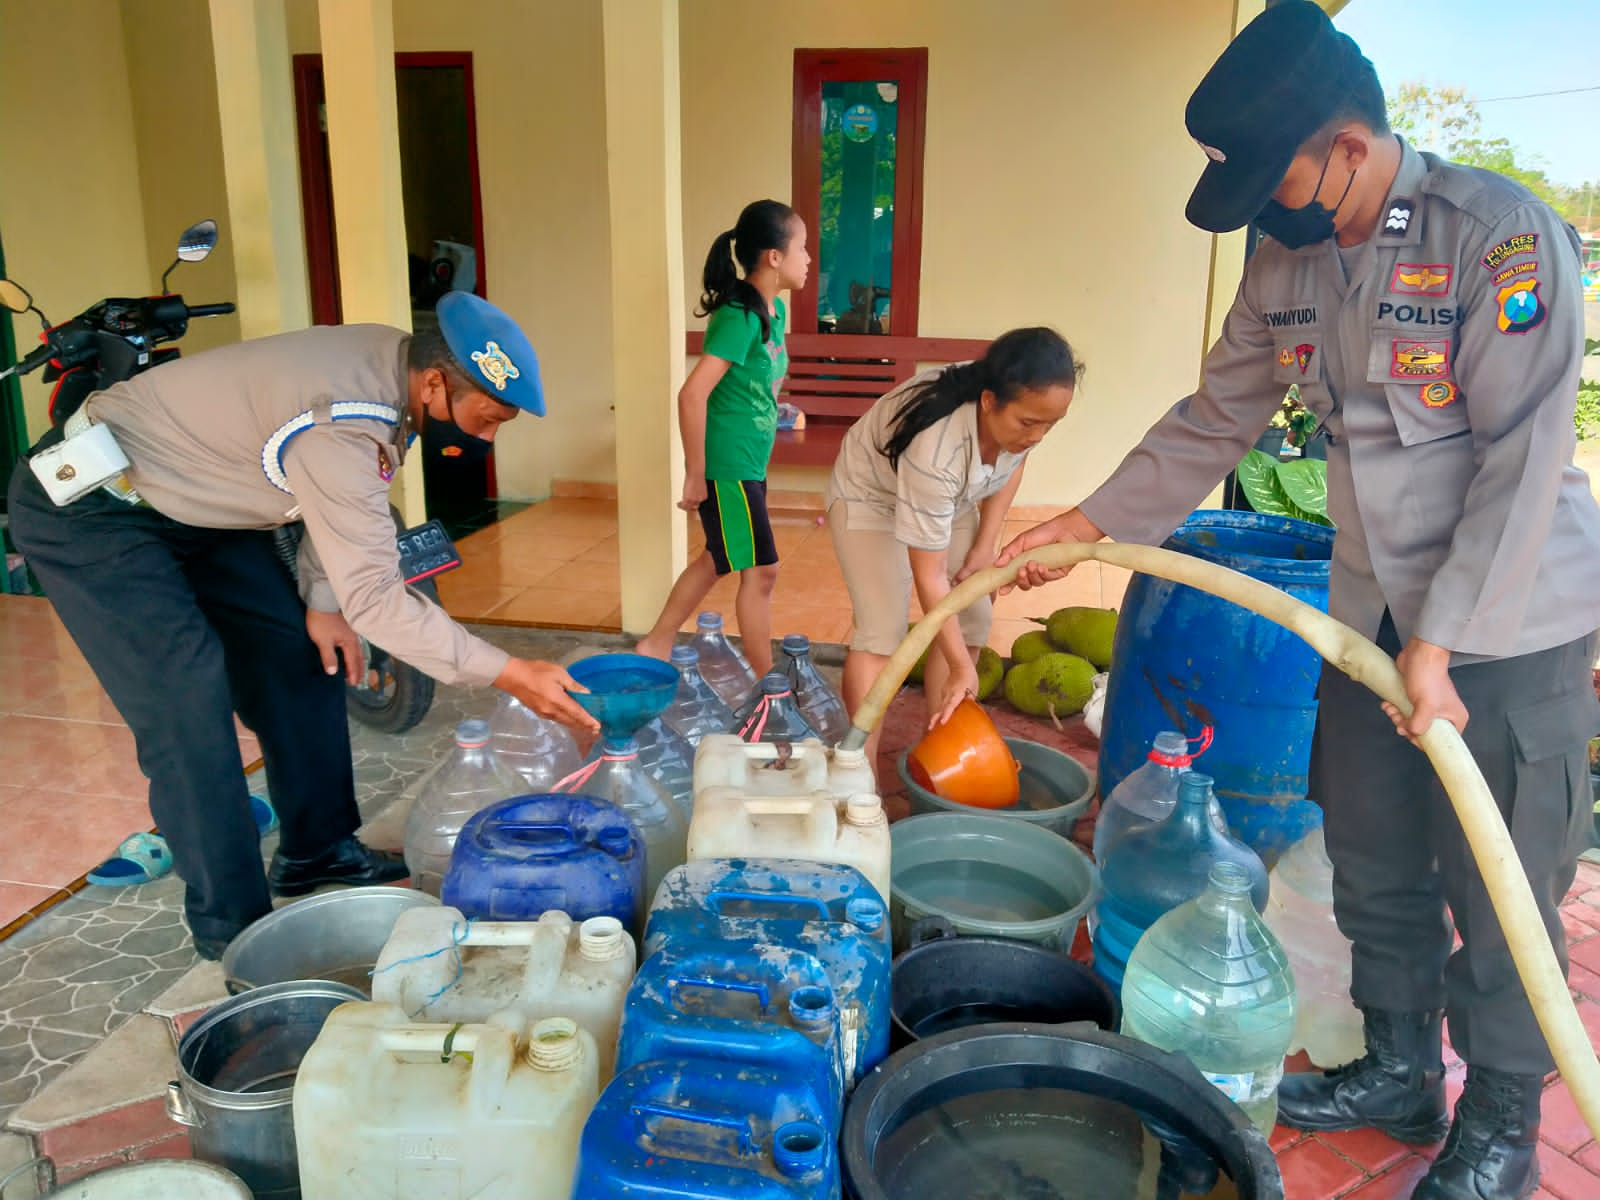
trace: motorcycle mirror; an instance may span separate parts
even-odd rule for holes
[[[33,304],[31,295],[23,288],[10,279],[0,279],[0,305],[16,313],[24,313],[30,310]]]
[[[180,236],[177,253],[179,261],[196,262],[205,259],[218,243],[218,228],[215,220],[208,219],[191,226]]]

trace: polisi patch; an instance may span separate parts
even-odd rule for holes
[[[1509,259],[1520,255],[1536,253],[1538,243],[1538,233],[1528,232],[1515,235],[1497,244],[1486,253],[1481,261],[1484,268],[1494,271]]]
[[[1408,232],[1415,213],[1415,203],[1411,198],[1401,197],[1394,200],[1387,209],[1383,224],[1382,235],[1388,237],[1404,237]]]
[[[1393,339],[1392,344],[1390,378],[1418,380],[1445,379],[1450,375],[1451,343],[1449,339]]]
[[[1501,333],[1522,334],[1542,324],[1546,311],[1538,294],[1539,282],[1532,278],[1518,279],[1499,289],[1497,297],[1498,303],[1497,326]]]
[[[1459,394],[1457,385],[1451,381],[1437,381],[1422,385],[1420,392],[1420,396],[1424,405],[1430,408],[1444,408],[1457,400]]]
[[[1454,307],[1381,301],[1377,309],[1377,320],[1393,320],[1401,323],[1435,327],[1455,325],[1459,313]]]
[[[1453,268],[1448,264],[1430,264],[1398,263],[1394,269],[1389,289],[1390,293],[1444,296],[1449,290]]]

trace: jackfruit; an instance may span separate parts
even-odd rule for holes
[[[1004,662],[996,651],[986,646],[980,650],[976,664],[979,683],[977,698],[980,702],[989,699],[1002,682],[1005,672]]]
[[[1015,664],[1024,664],[1033,661],[1046,654],[1054,652],[1057,648],[1044,630],[1023,633],[1014,641],[1010,655]]]
[[[1100,669],[1106,669],[1110,665],[1117,620],[1116,610],[1076,606],[1058,609],[1045,619],[1033,618],[1044,626],[1047,637],[1056,649],[1085,658]]]
[[[1015,666],[1005,675],[1004,690],[1007,701],[1019,711],[1032,716],[1060,718],[1076,714],[1082,710],[1093,693],[1093,678],[1096,672],[1092,663],[1078,656],[1064,653],[1050,653],[1032,662]]]

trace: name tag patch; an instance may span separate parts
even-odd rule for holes
[[[1448,294],[1453,268],[1448,264],[1430,264],[1398,263],[1393,273],[1389,289],[1392,294],[1443,295]]]
[[[1414,340],[1410,339],[1393,339],[1392,344],[1390,374],[1391,378],[1416,380],[1447,379],[1450,374],[1451,343],[1449,339]]]
[[[1484,268],[1494,271],[1509,259],[1520,255],[1536,253],[1539,234],[1532,232],[1517,234],[1499,243],[1488,251],[1481,261]]]
[[[1264,312],[1265,322],[1270,326],[1276,328],[1294,327],[1317,324],[1318,320],[1318,309],[1312,305],[1289,309]]]

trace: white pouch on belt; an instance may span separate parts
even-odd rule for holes
[[[65,440],[29,458],[29,465],[55,506],[66,506],[93,490],[117,478],[131,465],[106,424],[90,424],[80,412],[68,421]]]

